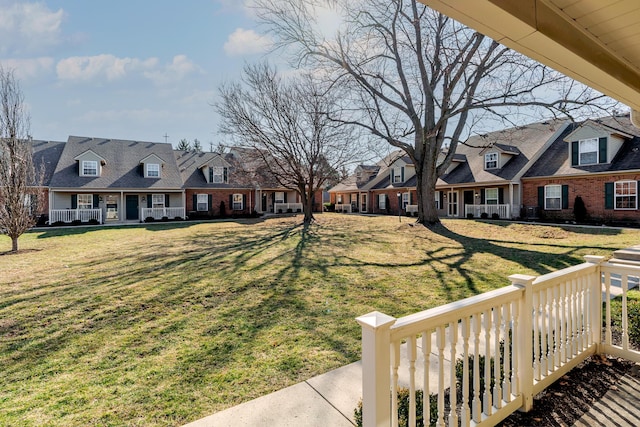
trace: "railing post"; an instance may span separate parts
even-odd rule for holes
[[[390,423],[390,407],[391,403],[390,386],[390,328],[395,322],[397,318],[375,311],[359,317],[355,320],[362,326],[362,413],[363,427],[388,427]]]
[[[516,274],[508,277],[513,285],[524,289],[524,293],[520,301],[518,327],[517,334],[517,341],[512,344],[514,361],[517,365],[518,373],[517,378],[518,382],[516,390],[521,394],[523,403],[520,409],[526,412],[531,411],[533,404],[533,365],[532,361],[533,349],[533,286],[534,276]]]
[[[590,324],[591,338],[592,342],[596,344],[596,351],[599,355],[602,351],[602,311],[603,307],[602,300],[602,276],[600,264],[604,263],[605,257],[603,256],[598,256],[588,255],[584,257],[585,261],[592,264],[596,264],[596,272],[589,280],[589,309],[591,314],[588,318]],[[610,327],[610,324],[605,327]]]

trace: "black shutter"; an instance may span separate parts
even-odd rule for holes
[[[211,183],[213,183],[213,167],[209,167],[209,178],[208,182]]]
[[[243,196],[243,210],[247,208],[247,196],[245,193]]]
[[[440,209],[444,209],[444,193],[442,190],[440,193],[440,198],[439,202],[440,206]]]
[[[411,191],[409,191],[409,205],[412,205],[413,204],[413,200]]]
[[[152,208],[152,196],[151,194],[147,194],[147,208]]]
[[[403,167],[401,167],[401,181],[403,184],[405,180],[404,176],[405,178],[405,168]]]
[[[271,193],[272,206],[274,203],[275,205],[275,192]]]
[[[207,211],[211,211],[213,209],[212,202],[212,194],[208,194],[207,197]]]
[[[607,163],[607,137],[602,137],[600,138],[599,139],[599,163]]]
[[[579,145],[578,141],[572,141],[571,144],[571,165],[576,167],[579,163]]]
[[[284,203],[287,203],[287,192],[284,192]]]
[[[229,197],[229,209],[232,209],[233,211],[233,194],[230,194]]]
[[[73,194],[71,197],[71,209],[77,209],[77,194]]]
[[[390,207],[389,203],[389,199],[388,195],[385,194],[385,210],[387,210],[388,211]]]
[[[545,202],[544,197],[545,197],[544,192],[544,186],[539,186],[538,189],[538,207],[542,210],[543,210],[545,205],[544,202]]]
[[[480,204],[484,205],[486,200],[485,193],[485,189],[481,189],[480,192]]]
[[[99,207],[99,195],[95,194],[93,196],[93,208],[96,209]]]
[[[562,185],[561,190],[562,199],[561,200],[562,205],[562,209],[568,209],[569,207],[569,189],[568,185]]]
[[[229,168],[225,167],[223,169],[223,181],[224,183],[228,183],[228,169]]]
[[[169,194],[165,194],[165,207],[170,207],[170,196]]]
[[[614,183],[612,182],[607,182],[609,183],[605,183],[605,209],[614,209]]]
[[[504,188],[499,188],[498,191],[498,204],[504,204]]]
[[[376,194],[375,197],[376,201],[375,202],[375,207],[378,211],[379,209],[379,195]]]
[[[198,210],[197,203],[197,194],[193,194],[193,205],[192,209],[193,211],[197,211]]]

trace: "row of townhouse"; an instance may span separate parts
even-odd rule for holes
[[[226,154],[173,150],[172,144],[70,136],[66,142],[44,141],[32,141],[35,165],[44,165],[45,174],[44,179],[46,202],[40,215],[51,224],[79,222],[103,223],[185,218],[190,217],[240,216],[253,214],[298,212],[303,209],[297,192],[281,187],[261,168],[252,161],[248,150],[235,149]]]
[[[501,218],[541,218],[559,220],[574,220],[574,202],[579,195],[585,204],[588,217],[595,221],[615,221],[638,222],[640,218],[638,207],[638,181],[640,177],[640,130],[634,127],[628,115],[583,121],[579,123],[556,120],[503,130],[471,138],[458,147],[452,163],[446,172],[437,182],[434,202],[441,216],[465,218],[497,215]],[[406,155],[395,152],[373,165],[360,165],[354,174],[330,190],[331,200],[338,211],[393,214],[417,212],[415,166]]]

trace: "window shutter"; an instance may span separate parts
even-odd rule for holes
[[[272,204],[276,203],[275,202],[275,192],[272,192],[271,195]]]
[[[599,140],[599,163],[607,163],[607,137],[600,137]]]
[[[409,191],[409,204],[412,205],[413,200],[411,191]]]
[[[169,194],[165,194],[165,207],[170,207],[170,196]]]
[[[485,189],[481,189],[480,192],[480,200],[481,204],[485,204],[486,199],[485,194]]]
[[[211,211],[213,209],[212,202],[212,195],[210,194],[208,194],[207,207],[207,211]]]
[[[571,144],[571,165],[576,167],[579,163],[579,145],[578,141],[572,141]]]
[[[500,204],[504,204],[504,188],[499,188],[498,191],[498,203]]]
[[[389,210],[390,205],[389,204],[389,199],[388,195],[385,195],[385,209],[388,210]]]
[[[440,209],[443,209],[444,207],[444,193],[442,190],[440,193],[440,198],[439,202],[440,206]]]
[[[375,195],[376,204],[375,205],[376,209],[379,209],[379,199],[380,201],[379,195]]]
[[[225,167],[223,169],[223,181],[224,183],[228,183],[228,169],[229,168]]]
[[[192,209],[193,211],[197,211],[197,194],[193,194],[193,205]]]
[[[404,182],[405,180],[404,175],[405,177],[405,168],[403,167],[401,167],[401,182]]]
[[[77,194],[73,194],[71,197],[71,208],[73,209],[77,209]]]
[[[612,182],[607,182],[609,183],[605,183],[605,209],[613,209],[614,207],[614,183]]]
[[[569,189],[568,185],[562,185],[561,190],[561,195],[562,199],[561,201],[562,205],[562,209],[568,209],[569,207]]]
[[[233,196],[231,193],[229,196],[229,209],[232,209],[233,211]]]
[[[391,183],[395,183],[394,178],[394,174],[395,168],[391,168],[390,173],[390,181]]]
[[[246,207],[247,201],[247,196],[245,193],[243,196],[243,209],[246,209],[247,205]]]
[[[209,167],[209,178],[208,182],[211,183],[213,183],[213,167]]]
[[[287,203],[287,192],[284,192],[284,203]]]
[[[538,207],[542,210],[543,210],[545,205],[544,194],[544,186],[539,186],[538,189]]]
[[[152,208],[152,196],[151,194],[147,194],[147,208]]]
[[[99,207],[99,195],[95,194],[93,196],[93,208],[96,209]]]

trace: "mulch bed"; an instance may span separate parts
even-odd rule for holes
[[[585,412],[610,389],[615,389],[623,376],[630,374],[639,377],[638,368],[635,363],[622,359],[603,356],[592,356],[579,365],[534,398],[533,408],[529,413],[515,412],[499,425],[505,427],[542,426],[570,426],[580,419]]]

